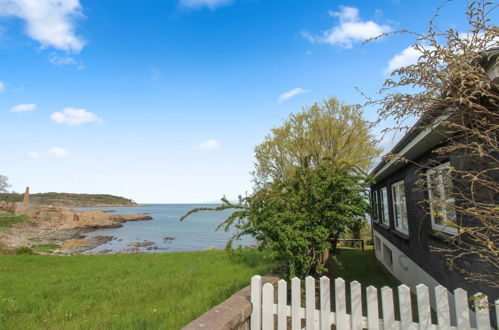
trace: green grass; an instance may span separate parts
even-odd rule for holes
[[[176,253],[140,255],[74,256],[9,255],[0,255],[0,329],[178,329],[221,302],[241,288],[248,285],[253,274],[265,274],[276,266],[264,254],[253,249],[246,249],[231,258],[223,251],[182,252]]]
[[[40,252],[49,253],[53,251],[55,249],[59,247],[59,245],[57,244],[50,243],[46,244],[43,244],[35,245],[32,247],[33,251]]]
[[[0,215],[0,228],[10,228],[13,224],[18,223],[27,222],[30,220],[27,216],[21,215],[22,216],[17,216],[10,214],[8,215]]]
[[[381,302],[381,288],[385,286],[392,287],[394,298],[395,319],[400,320],[397,287],[402,283],[390,274],[376,258],[372,246],[368,246],[365,250],[349,248],[340,248],[336,257],[338,262],[336,265],[331,266],[328,275],[332,281],[336,278],[340,277],[345,280],[347,304],[347,313],[350,313],[350,282],[355,280],[362,284],[362,295],[363,315],[367,316],[366,288],[372,285],[378,289],[378,302]],[[411,299],[414,321],[418,322],[416,297],[411,293]],[[379,317],[382,318],[382,309],[379,307]],[[331,281],[331,289],[333,294],[334,283]],[[334,309],[334,298],[331,303]]]
[[[401,284],[398,280],[393,277],[375,257],[372,246],[368,246],[365,250],[349,248],[342,248],[338,249],[337,259],[339,264],[331,267],[328,276],[332,279],[339,277],[343,278],[348,283],[355,280],[361,283],[364,288],[371,285],[379,289],[384,286],[388,286],[393,288]]]

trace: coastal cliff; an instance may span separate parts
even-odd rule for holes
[[[59,252],[68,253],[73,253],[88,250],[105,242],[109,238],[101,237],[87,238],[83,235],[95,229],[102,228],[112,228],[121,227],[123,222],[129,221],[146,220],[150,220],[153,218],[144,214],[128,214],[124,215],[116,214],[107,214],[102,210],[75,210],[71,208],[62,206],[32,205],[29,198],[29,190],[27,189],[22,202],[12,202],[0,201],[0,214],[23,215],[31,220],[27,223],[19,223],[5,230],[0,231],[0,246],[12,249],[24,246],[30,247],[40,243],[55,243],[62,246]],[[73,247],[78,240],[80,248],[76,250]],[[71,247],[67,249],[63,247]]]

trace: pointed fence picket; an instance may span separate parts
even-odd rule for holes
[[[476,320],[472,325],[468,303],[468,293],[462,289],[454,290],[454,303],[456,314],[456,324],[451,324],[449,297],[447,289],[441,286],[435,287],[436,311],[436,319],[432,320],[430,302],[430,293],[427,286],[421,284],[416,287],[416,298],[418,322],[414,322],[411,300],[411,293],[409,287],[401,284],[394,293],[398,296],[398,304],[396,309],[393,289],[384,287],[379,290],[372,286],[367,287],[365,291],[366,296],[367,316],[363,316],[362,296],[363,292],[361,284],[356,281],[350,283],[349,297],[346,292],[346,282],[340,278],[334,279],[334,297],[331,297],[331,288],[330,279],[324,276],[320,278],[319,283],[320,295],[316,301],[316,280],[310,276],[305,279],[305,306],[302,305],[301,281],[297,278],[291,279],[291,290],[290,305],[288,305],[288,290],[286,281],[280,280],[277,287],[277,296],[273,285],[269,283],[262,285],[262,277],[257,275],[252,278],[251,287],[251,300],[253,307],[250,326],[253,330],[328,330],[334,325],[336,330],[388,329],[393,330],[407,329],[456,330],[460,329],[475,330],[491,330],[488,297],[478,292],[473,297]],[[495,313],[499,319],[499,300],[495,300]],[[334,311],[331,310],[331,302],[334,298]],[[348,300],[350,304],[350,314],[347,313]],[[380,292],[381,301],[377,298]]]

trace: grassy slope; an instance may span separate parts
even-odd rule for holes
[[[45,205],[66,206],[89,206],[112,205],[121,205],[125,206],[130,205],[137,205],[131,200],[123,197],[105,194],[84,194],[62,193],[49,192],[49,193],[30,194],[30,199],[32,203]],[[20,202],[23,198],[23,194],[7,193],[2,193],[0,196],[0,201]]]
[[[8,215],[0,215],[0,228],[8,228],[12,226],[13,224],[18,223],[25,222],[29,221],[29,218],[26,216],[20,215],[22,216],[15,216],[10,214]]]
[[[141,255],[80,256],[57,257],[53,256],[0,255],[0,329],[178,329],[225,299],[239,289],[249,284],[252,275],[266,273],[274,266],[257,250],[247,250],[231,259],[222,251],[184,252],[180,253]]]

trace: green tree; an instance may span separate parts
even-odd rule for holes
[[[224,198],[222,205],[214,208],[203,208],[191,210],[181,220],[193,213],[205,210],[219,211],[229,209],[236,210],[219,226],[227,230],[232,227],[237,230],[226,246],[230,250],[234,241],[245,235],[250,235],[256,238],[262,248],[270,248],[283,266],[283,273],[288,277],[298,276],[303,277],[312,273],[320,273],[324,268],[325,261],[323,251],[335,251],[338,238],[354,223],[368,212],[369,204],[367,203],[366,178],[355,166],[334,166],[326,162],[315,168],[297,167],[288,178],[281,180],[277,179],[248,197],[242,198],[235,205]]]
[[[372,159],[379,155],[379,150],[376,146],[376,141],[370,132],[371,124],[363,118],[362,109],[357,105],[347,105],[333,96],[320,103],[316,103],[309,107],[304,107],[303,111],[292,115],[284,122],[282,126],[273,128],[262,143],[255,148],[255,168],[252,174],[256,189],[276,180],[281,180],[292,175],[295,170],[306,165],[312,168],[318,167],[326,160],[331,166],[342,165],[353,165],[365,170],[370,167]]]
[[[3,175],[0,175],[0,192],[7,192],[7,188],[11,186],[8,182],[8,177]]]
[[[220,225],[227,230],[232,227],[236,229],[236,233],[227,244],[228,249],[232,248],[232,243],[243,235],[251,235],[259,241],[261,248],[271,248],[284,266],[284,273],[288,276],[301,276],[322,271],[330,251],[335,251],[338,238],[348,229],[359,231],[365,221],[364,217],[368,210],[366,190],[366,176],[363,174],[379,151],[376,146],[376,142],[370,132],[371,124],[363,118],[361,108],[357,106],[347,105],[332,96],[321,103],[317,103],[296,114],[291,114],[282,126],[274,128],[261,144],[255,148],[255,168],[253,172],[254,192],[250,196],[240,199],[236,205],[223,198],[220,207],[194,209],[185,215],[182,220],[192,213],[207,210],[219,210],[234,209],[233,213]]]

